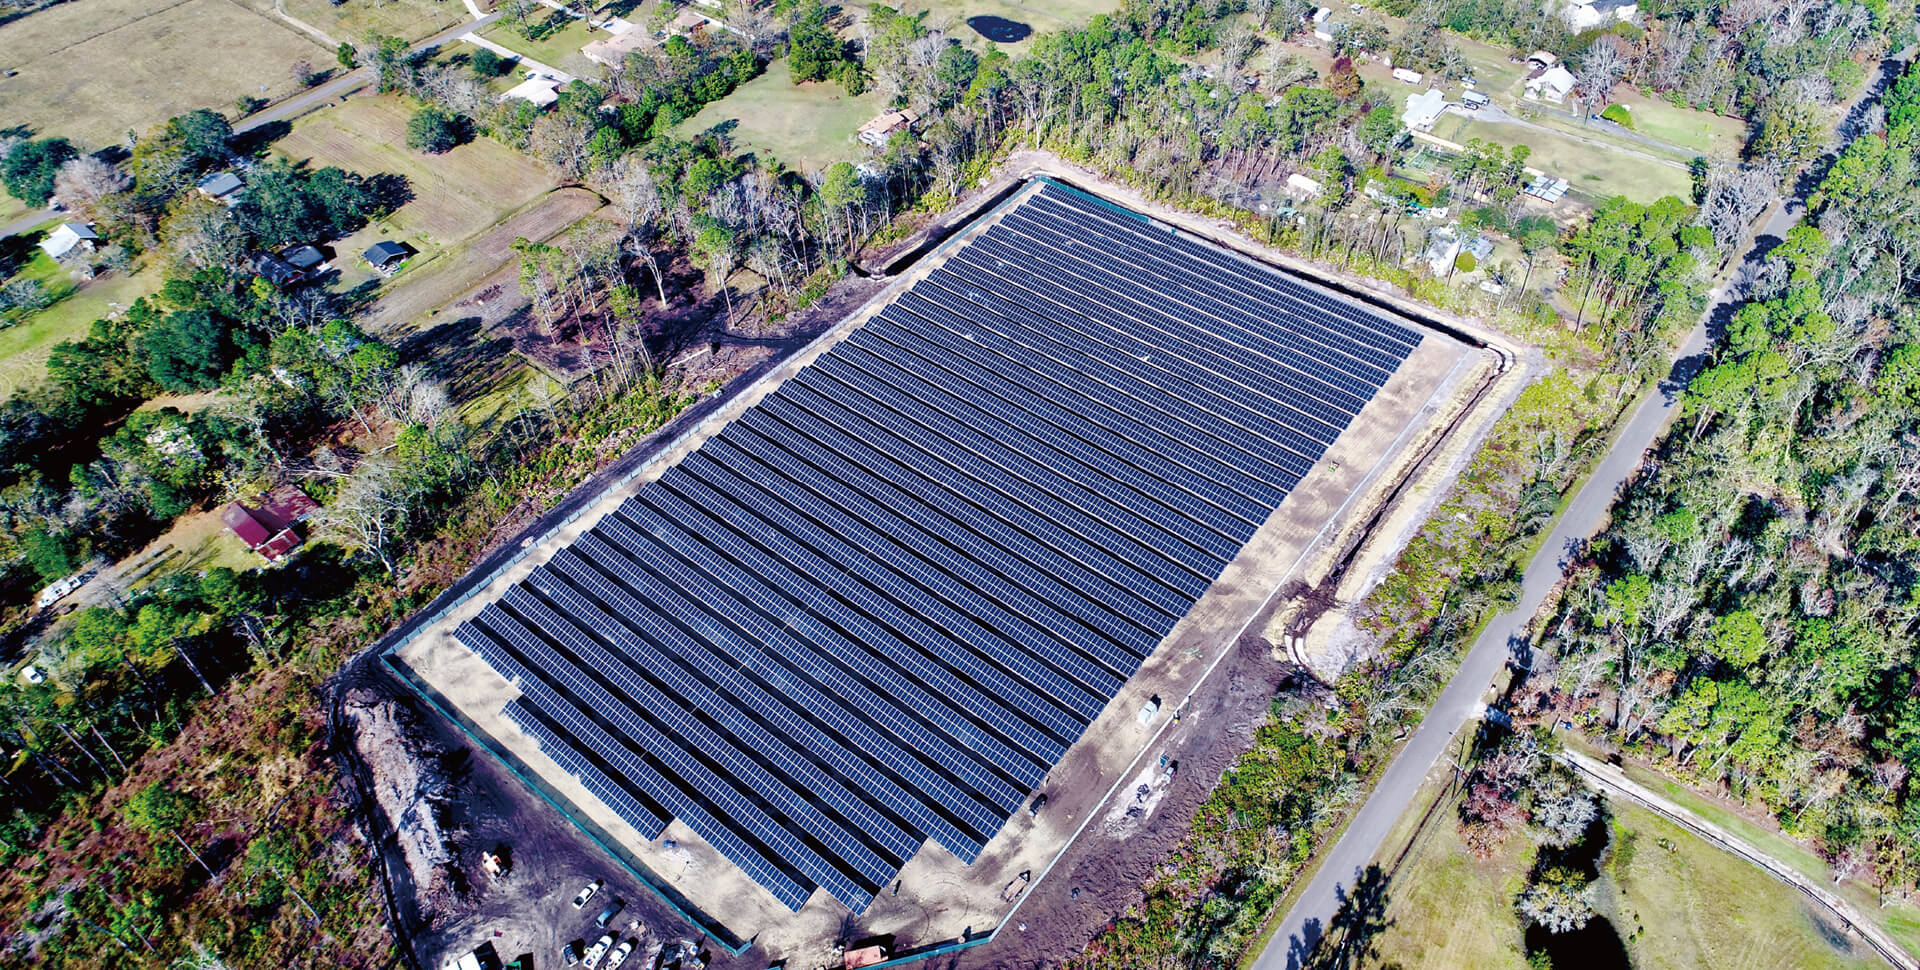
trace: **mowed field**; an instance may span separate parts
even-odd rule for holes
[[[112,316],[140,297],[157,291],[162,281],[158,269],[146,269],[131,275],[109,274],[80,284],[72,293],[28,321],[0,330],[0,401],[20,390],[39,386],[46,378],[46,363],[58,343],[86,338],[93,320]],[[36,275],[48,280],[50,287],[64,285],[65,272],[57,269],[42,253],[22,275]]]
[[[764,73],[685,121],[675,131],[684,138],[718,126],[730,126],[729,135],[740,148],[777,159],[789,167],[804,172],[817,172],[839,161],[856,161],[868,157],[868,148],[854,139],[856,130],[884,110],[885,104],[875,92],[851,98],[836,82],[794,84],[785,58],[770,63]]]
[[[1441,117],[1431,132],[1437,137],[1462,144],[1472,139],[1509,146],[1525,144],[1531,149],[1528,166],[1568,180],[1572,191],[1594,201],[1618,195],[1646,204],[1668,195],[1687,199],[1691,190],[1691,178],[1686,168],[1625,149],[1613,149],[1570,135],[1514,124],[1473,120],[1452,112]]]
[[[129,129],[140,132],[170,117],[202,106],[232,113],[234,100],[243,95],[278,97],[296,89],[289,68],[303,58],[322,68],[332,62],[332,52],[284,23],[227,0],[76,0],[36,12],[0,27],[0,50],[13,77],[0,78],[0,117],[5,125],[26,125],[39,134],[65,135],[91,150],[121,142]]]
[[[1717,970],[1734,966],[1754,970],[1863,970],[1886,967],[1864,944],[1850,943],[1829,916],[1812,911],[1803,895],[1739,858],[1710,845],[1639,806],[1615,800],[1609,804],[1613,840],[1596,885],[1600,911],[1621,935],[1634,966],[1646,970]],[[1437,810],[1388,887],[1387,929],[1380,935],[1376,966],[1399,966],[1407,970],[1527,970],[1523,929],[1512,906],[1532,863],[1532,845],[1523,834],[1514,836],[1489,860],[1474,859],[1459,836],[1453,801]]]
[[[927,12],[927,25],[941,29],[977,50],[986,50],[990,43],[965,24],[967,20],[976,16],[995,16],[1031,27],[1033,32],[1026,40],[998,45],[1011,54],[1023,53],[1031,47],[1033,36],[1085,25],[1094,15],[1118,11],[1118,0],[977,0],[908,0],[894,6],[907,14]],[[848,4],[849,10],[866,6]]]
[[[330,35],[337,41],[360,41],[370,31],[415,41],[470,18],[465,6],[457,0],[349,0],[336,6],[327,0],[283,0],[287,14]],[[270,17],[275,11],[275,0],[243,0],[251,7]],[[313,61],[316,68],[334,67],[331,57]]]
[[[395,97],[364,95],[296,120],[291,132],[273,145],[274,154],[315,167],[335,166],[368,175],[387,173],[406,177],[414,198],[395,213],[332,245],[335,250],[333,264],[342,274],[341,284],[351,287],[378,278],[358,257],[365,248],[382,239],[405,243],[417,253],[388,288],[400,288],[406,280],[552,189],[559,182],[555,173],[543,164],[487,138],[480,138],[435,157],[407,149],[405,130],[411,107]]]

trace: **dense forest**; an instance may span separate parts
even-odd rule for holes
[[[1697,784],[1766,807],[1785,831],[1818,847],[1838,875],[1865,878],[1891,892],[1910,893],[1920,875],[1920,806],[1910,780],[1920,767],[1920,681],[1915,680],[1920,554],[1920,336],[1916,329],[1914,203],[1919,200],[1920,71],[1908,70],[1884,101],[1884,125],[1853,140],[1819,181],[1807,220],[1770,253],[1704,370],[1687,387],[1682,420],[1571,582],[1562,613],[1550,625],[1557,683],[1583,726]]]

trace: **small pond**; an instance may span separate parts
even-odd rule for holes
[[[969,26],[985,39],[998,43],[1015,43],[1026,39],[1033,33],[1030,25],[991,15],[980,15],[969,18],[966,22]]]
[[[1604,917],[1596,916],[1582,929],[1555,935],[1536,925],[1529,927],[1525,934],[1525,945],[1528,952],[1546,951],[1554,970],[1632,970],[1632,964],[1624,943],[1613,925]]]

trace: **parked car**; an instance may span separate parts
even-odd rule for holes
[[[579,963],[581,959],[581,948],[583,941],[575,940],[564,945],[562,953],[563,965],[571,967]]]
[[[624,906],[624,900],[615,898],[604,908],[596,918],[596,924],[602,928],[608,927]]]
[[[623,964],[634,949],[634,942],[630,940],[624,940],[614,949],[608,957],[605,970],[617,970]]]
[[[583,966],[588,970],[595,970],[601,960],[613,945],[614,941],[613,935],[607,934],[601,937],[588,948],[582,960]]]
[[[585,886],[582,890],[572,901],[573,909],[582,909],[604,886],[604,880],[596,879]]]

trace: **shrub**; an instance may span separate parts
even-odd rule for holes
[[[1630,111],[1626,106],[1616,103],[1608,106],[1600,115],[1603,119],[1620,125],[1629,128],[1633,127]]]
[[[1473,273],[1477,268],[1477,260],[1471,252],[1460,252],[1454,262],[1455,270],[1464,273]]]
[[[510,62],[489,49],[479,48],[473,54],[470,61],[470,66],[477,77],[484,79],[499,77],[508,71],[511,66]]]

